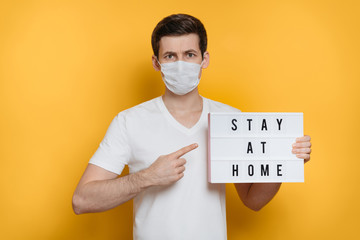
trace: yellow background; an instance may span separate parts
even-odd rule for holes
[[[360,7],[358,1],[196,1],[192,0],[174,1],[78,1],[0,1],[0,158],[1,162],[0,187],[0,239],[130,239],[132,235],[132,202],[127,203],[108,212],[76,216],[71,209],[72,194],[90,158],[97,148],[114,116],[120,111],[162,94],[164,88],[159,73],[152,70],[150,36],[157,22],[171,13],[189,13],[201,19],[208,32],[211,61],[209,68],[205,70],[199,88],[203,96],[237,107],[243,111],[282,112],[303,112],[305,133],[311,135],[313,144],[312,160],[305,165],[305,183],[285,183],[273,201],[259,212],[253,212],[242,205],[232,185],[227,186],[228,239],[355,239],[359,234],[359,159],[360,47]]]

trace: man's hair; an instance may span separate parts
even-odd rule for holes
[[[173,14],[161,20],[157,25],[153,31],[152,35],[151,40],[153,51],[155,56],[158,57],[159,51],[159,43],[162,37],[167,36],[177,36],[189,34],[194,33],[198,35],[200,40],[199,41],[199,47],[201,51],[202,57],[207,48],[207,36],[206,31],[203,25],[200,20],[192,16],[185,14]]]

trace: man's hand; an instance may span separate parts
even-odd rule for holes
[[[161,156],[146,170],[149,181],[151,181],[152,185],[168,185],[174,183],[180,179],[184,176],[185,166],[186,160],[182,156],[198,147],[198,144],[194,143],[179,150],[170,154]]]
[[[305,159],[304,160],[304,163],[308,162],[310,159],[311,147],[312,145],[310,141],[312,141],[311,140],[310,136],[306,135],[305,136],[297,138],[296,137],[296,141],[292,146],[292,153],[296,154],[296,157]]]

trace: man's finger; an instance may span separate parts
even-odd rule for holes
[[[306,136],[296,138],[296,142],[301,142],[310,141],[311,139],[311,137],[307,135],[304,135]]]
[[[310,159],[310,154],[297,154],[296,157],[299,158],[306,160],[304,161],[309,161]]]
[[[292,153],[299,153],[297,154],[303,153],[310,154],[311,152],[311,148],[297,148],[299,149],[294,149],[293,148]]]
[[[178,158],[177,162],[176,167],[182,166],[186,164],[186,160],[183,158]]]
[[[179,158],[186,154],[187,153],[197,148],[199,144],[195,143],[193,144],[192,144],[182,148],[175,152],[170,155],[172,155],[177,158]]]
[[[310,148],[311,146],[311,142],[297,142],[291,145],[293,146],[291,147],[296,148]]]

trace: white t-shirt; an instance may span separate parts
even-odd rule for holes
[[[203,110],[199,121],[190,129],[180,124],[168,111],[161,97],[158,97],[121,112],[113,119],[99,147],[89,162],[120,175],[126,163],[131,173],[147,168],[161,155],[169,154],[193,143],[198,143],[199,147],[183,156],[187,160],[184,177],[172,185],[149,188],[137,195],[134,199],[134,226],[133,233],[134,239],[159,240],[164,239],[169,240],[176,239],[219,240],[227,238],[226,223],[225,194],[225,184],[210,184],[207,180],[207,140],[208,112],[219,112],[240,111],[229,106],[203,97]]]

